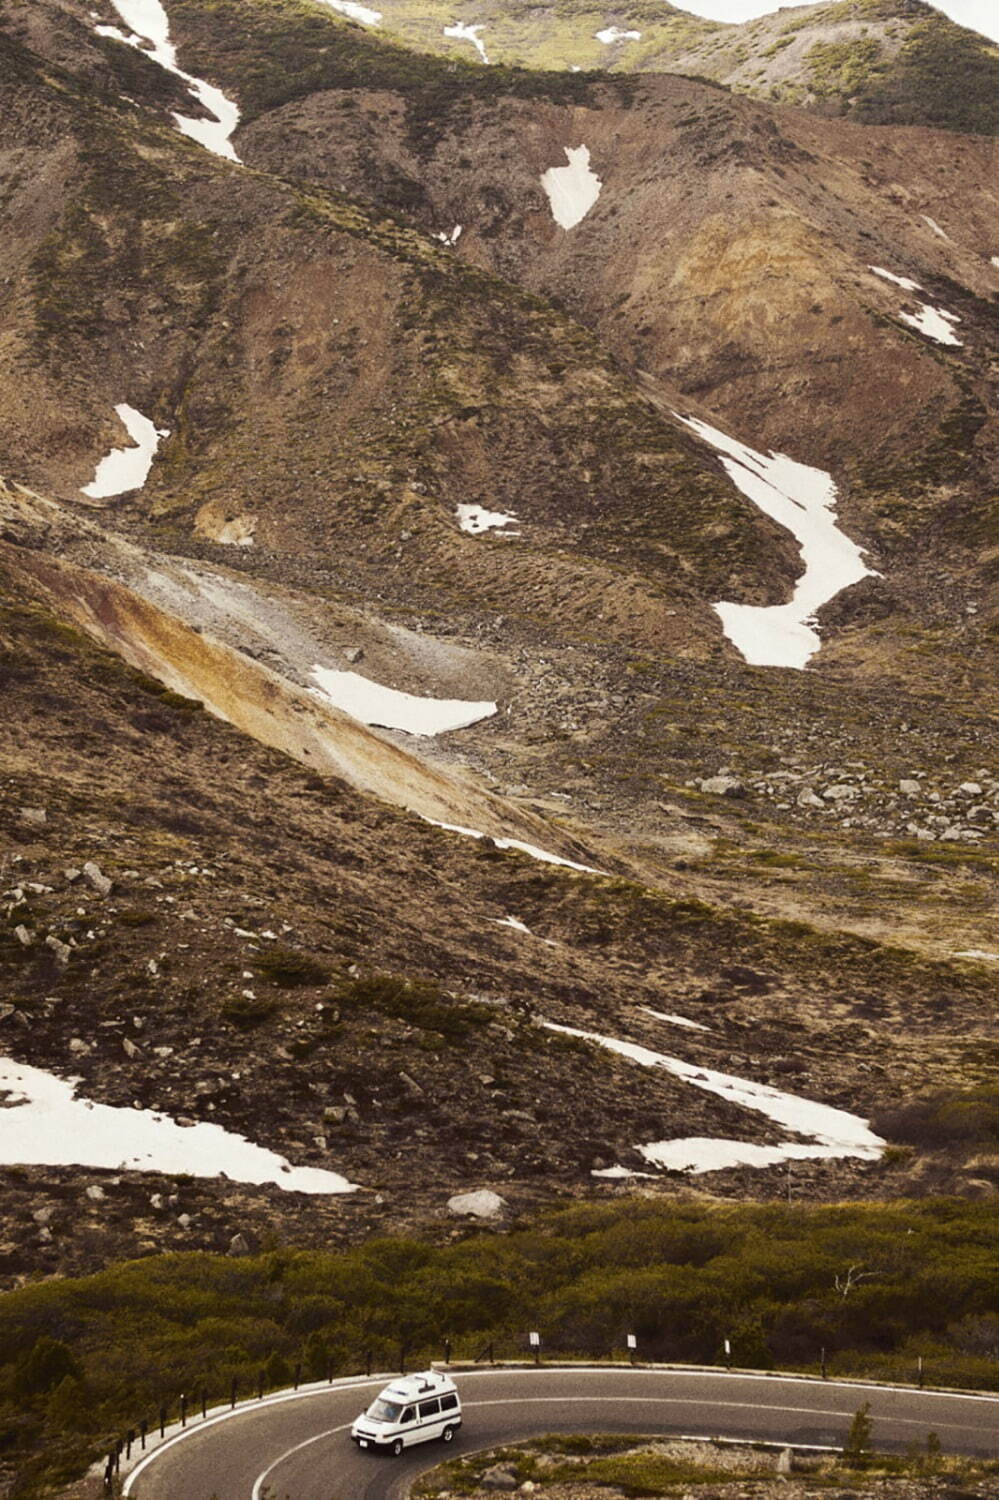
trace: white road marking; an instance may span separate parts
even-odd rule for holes
[[[288,1449],[275,1460],[259,1475],[254,1484],[251,1493],[251,1500],[261,1500],[263,1486],[273,1472],[287,1460],[299,1452],[319,1441],[350,1429],[353,1423],[346,1423],[318,1434]]]

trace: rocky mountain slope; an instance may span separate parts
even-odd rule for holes
[[[333,4],[332,9],[420,51],[488,65],[624,73],[672,73],[713,80],[738,93],[778,103],[798,105],[826,116],[844,116],[868,124],[904,124],[996,135],[999,50],[982,35],[959,26],[923,0],[835,0],[831,3],[786,8],[740,24],[715,23],[661,0],[628,0],[602,8],[582,0],[569,4],[500,3],[484,0],[456,9],[440,3],[413,5],[411,0],[385,0],[378,8]]]
[[[988,142],[925,130],[864,128],[742,100],[700,81],[487,70],[415,55],[314,6],[177,0],[168,13],[40,0],[4,11],[0,121],[0,523],[4,861],[0,945],[7,1093],[40,1107],[51,1080],[76,1076],[80,1097],[181,1134],[215,1123],[271,1157],[223,1192],[184,1156],[103,1176],[108,1159],[9,1166],[1,1270],[11,1279],[165,1245],[225,1249],[238,1229],[316,1243],[382,1226],[441,1232],[449,1193],[490,1186],[518,1207],[563,1194],[616,1193],[633,1178],[683,1192],[708,1140],[712,1192],[787,1193],[816,1197],[944,1188],[985,1195],[995,1175],[976,1118],[989,1074],[999,791],[995,755],[996,521],[989,377],[995,272]],[[780,610],[804,568],[793,508],[868,575],[823,606],[806,671],[747,661],[718,609]],[[337,1191],[283,1192],[301,1169],[341,1177]],[[463,727],[411,731],[445,702]],[[945,1104],[973,1123],[963,1134],[932,1123]],[[902,1106],[925,1095],[928,1124],[915,1133]],[[142,470],[112,484],[114,448]],[[562,198],[542,179],[569,167]]]

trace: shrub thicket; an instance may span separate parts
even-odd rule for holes
[[[824,1347],[830,1372],[912,1380],[920,1354],[933,1383],[999,1388],[994,1352],[999,1326],[994,1254],[996,1212],[988,1203],[948,1200],[835,1206],[717,1205],[645,1199],[576,1206],[499,1234],[478,1230],[443,1246],[385,1238],[339,1253],[281,1250],[237,1260],[205,1253],[149,1257],[76,1280],[30,1285],[9,1293],[0,1304],[0,1429],[22,1457],[21,1493],[87,1457],[82,1430],[94,1454],[116,1433],[192,1389],[222,1396],[235,1376],[245,1391],[286,1381],[297,1363],[310,1376],[357,1370],[370,1350],[376,1367],[395,1367],[402,1344],[413,1363],[438,1355],[445,1335],[457,1354],[474,1355],[492,1340],[499,1356],[522,1352],[527,1329],[542,1329],[547,1354],[596,1356],[623,1350],[627,1333],[635,1333],[644,1360],[718,1361],[726,1337],[738,1366],[816,1368]]]

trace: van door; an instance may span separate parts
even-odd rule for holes
[[[416,1428],[416,1408],[412,1406],[406,1406],[399,1417],[400,1430],[398,1435],[405,1447],[420,1440]]]
[[[430,1398],[419,1403],[419,1419],[420,1423],[419,1442],[440,1437],[443,1425],[443,1419],[441,1413],[441,1403],[439,1398]]]

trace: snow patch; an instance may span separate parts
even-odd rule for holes
[[[456,517],[462,531],[477,536],[489,530],[498,530],[518,521],[514,514],[495,513],[475,504],[459,504],[456,509]],[[520,533],[505,532],[506,535],[519,535]]]
[[[95,499],[108,498],[141,488],[145,483],[161,438],[169,436],[168,429],[157,429],[151,421],[130,405],[122,403],[115,406],[115,411],[135,446],[130,448],[114,449],[98,463],[93,481],[81,488],[81,493]]]
[[[484,28],[483,24],[468,25],[458,22],[443,28],[443,36],[470,41],[478,52],[484,64],[488,64],[489,60],[479,34]]]
[[[567,868],[580,872],[600,875],[606,873],[592,867],[566,859],[522,841],[514,839],[496,837],[491,840],[500,850],[516,850],[542,862]],[[458,825],[454,825],[421,815],[424,821],[445,831],[479,840],[487,836],[480,831]]]
[[[526,935],[533,935],[528,927],[518,919],[509,915],[501,919],[492,919],[498,925],[510,928]]]
[[[915,315],[904,312],[898,313],[899,319],[926,336],[941,344],[956,347],[963,347],[963,342],[954,335],[953,326],[962,320],[944,309],[925,304],[920,304],[920,312]]]
[[[383,18],[382,13],[350,0],[320,0],[337,12],[352,20],[368,26],[377,26]]]
[[[642,1007],[646,1014],[654,1018],[670,1024],[703,1032],[709,1032],[710,1028],[702,1024],[672,1013],[663,1013],[649,1007]]]
[[[930,227],[934,234],[946,241],[950,242],[950,238],[938,223],[932,218],[927,215],[923,214],[921,216],[926,224]]]
[[[169,24],[166,12],[159,0],[111,0],[130,34],[125,34],[114,27],[98,26],[95,31],[100,35],[112,37],[143,52],[165,69],[184,81],[195,99],[214,117],[210,120],[192,119],[173,112],[173,118],[179,131],[214,154],[235,162],[239,161],[230,139],[240,119],[239,108],[217,88],[182,71],[177,64],[175,46],[169,41]]]
[[[992,266],[999,269],[999,256],[991,256],[991,262]]]
[[[970,950],[965,950],[955,953],[953,957],[992,962],[999,962],[999,953],[995,953],[987,950],[975,949]]]
[[[641,33],[633,30],[623,30],[616,26],[610,26],[596,33],[595,38],[605,45],[610,45],[624,41],[637,41],[641,39]]]
[[[449,234],[443,231],[437,233],[435,237],[441,242],[451,247],[455,245],[463,231],[463,225],[457,224]]]
[[[655,1142],[636,1146],[636,1150],[653,1165],[697,1174],[737,1165],[766,1166],[797,1159],[828,1159],[845,1157],[878,1160],[886,1143],[869,1129],[867,1121],[847,1112],[795,1096],[752,1081],[704,1068],[629,1042],[545,1021],[546,1028],[597,1044],[644,1067],[662,1068],[673,1076],[749,1110],[753,1110],[797,1134],[812,1137],[812,1144],[789,1142],[773,1147],[726,1139],[692,1138]]]
[[[961,318],[942,309],[920,302],[918,314],[902,312],[898,314],[899,319],[923,334],[944,345],[962,347],[962,341],[955,336],[952,325],[959,323]],[[876,275],[897,285],[903,289],[912,292],[923,291],[921,285],[912,279],[898,276],[882,268],[871,265],[869,269]]]
[[[860,548],[840,531],[836,523],[836,487],[829,473],[804,465],[781,453],[761,454],[703,421],[673,415],[723,454],[722,464],[740,491],[767,515],[790,531],[799,540],[804,568],[788,604],[776,606],[752,606],[723,602],[714,605],[727,635],[749,663],[803,669],[822,643],[813,621],[817,610],[847,587],[874,572],[865,565]]]
[[[899,276],[881,267],[871,265],[867,267],[876,275],[906,290],[915,292],[922,290],[920,284],[909,278]]]
[[[0,1160],[9,1165],[75,1166],[223,1178],[250,1184],[273,1184],[285,1190],[316,1194],[339,1194],[354,1191],[357,1186],[339,1174],[315,1168],[293,1168],[284,1158],[212,1123],[182,1126],[167,1116],[148,1110],[108,1106],[74,1096],[78,1079],[65,1080],[43,1070],[0,1058]]]
[[[335,670],[314,665],[311,672],[318,685],[318,692],[340,709],[366,725],[399,730],[418,736],[431,736],[469,726],[496,713],[497,703],[489,701],[478,702],[420,697],[390,688],[352,672]]]
[[[599,197],[602,181],[590,168],[590,151],[584,144],[576,148],[563,148],[569,165],[550,168],[543,173],[540,180],[549,200],[553,217],[561,227],[568,230],[578,224],[592,208]]]

